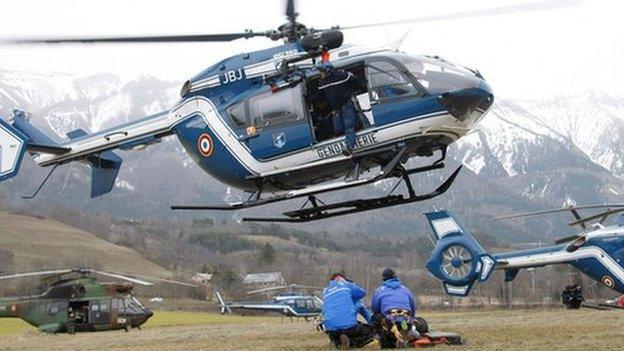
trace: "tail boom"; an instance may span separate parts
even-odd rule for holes
[[[91,196],[96,197],[111,191],[113,187],[122,162],[121,158],[110,150],[117,149],[134,149],[159,142],[162,138],[174,133],[172,129],[174,125],[181,121],[185,116],[167,111],[145,117],[129,123],[95,133],[89,134],[82,130],[76,130],[68,133],[69,141],[61,144],[56,142],[28,122],[24,112],[15,109],[13,113],[12,124],[0,119],[0,181],[14,177],[18,172],[24,153],[28,151],[34,154],[33,160],[40,166],[54,166],[74,161],[78,161],[88,164],[92,170],[92,177]]]

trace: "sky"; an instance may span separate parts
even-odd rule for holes
[[[409,31],[401,49],[407,53],[438,55],[458,64],[479,70],[489,82],[497,96],[515,99],[536,99],[599,90],[624,97],[624,34],[620,16],[624,9],[624,1],[611,0],[550,0],[539,10],[482,17],[349,30],[345,32],[345,42],[377,47],[396,40]],[[62,0],[49,1],[21,0],[3,3],[3,15],[0,21],[0,39],[61,36],[163,35],[238,32],[246,29],[263,30],[275,28],[284,22],[284,0],[245,1],[241,0],[213,1],[108,0],[104,1]],[[128,79],[145,74],[182,83],[187,79],[219,60],[234,54],[273,46],[277,43],[261,38],[249,40],[243,39],[228,43],[23,45],[0,44],[0,69],[42,72],[60,72],[80,75],[94,73],[109,72]],[[308,26],[323,28],[338,24],[343,26],[403,19],[530,3],[537,0],[438,0],[434,1],[408,0],[371,1],[367,0],[299,0],[297,4],[298,20]]]

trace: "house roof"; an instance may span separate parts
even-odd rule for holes
[[[271,283],[283,283],[284,279],[281,272],[269,272],[265,273],[255,273],[246,275],[243,281],[244,284],[248,284]]]
[[[211,281],[213,276],[212,274],[204,273],[196,273],[191,279],[195,281]]]

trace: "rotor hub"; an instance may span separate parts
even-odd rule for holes
[[[282,34],[277,39],[284,38],[285,41],[290,42],[294,42],[298,40],[309,33],[308,28],[304,24],[297,22],[287,22],[278,27],[276,33]],[[271,39],[276,40],[273,36]]]

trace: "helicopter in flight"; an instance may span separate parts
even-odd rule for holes
[[[123,159],[111,150],[139,150],[175,134],[187,152],[202,170],[227,185],[249,193],[247,200],[221,205],[188,204],[171,206],[172,210],[209,210],[232,211],[298,198],[305,198],[303,205],[280,216],[264,218],[244,217],[244,221],[305,222],[426,200],[440,195],[449,189],[459,172],[459,167],[436,189],[426,194],[416,194],[410,175],[442,169],[448,146],[471,131],[490,109],[494,100],[492,90],[479,71],[454,64],[437,56],[412,56],[397,50],[373,50],[343,44],[345,30],[403,23],[412,23],[495,15],[569,5],[569,1],[548,1],[398,21],[322,29],[315,29],[298,22],[294,0],[286,0],[286,22],[275,30],[214,34],[139,37],[57,38],[5,40],[9,44],[202,42],[225,42],[243,38],[263,37],[274,41],[283,40],[283,44],[263,50],[244,53],[224,59],[186,81],[181,88],[181,100],[168,110],[94,133],[78,129],[67,134],[68,141],[57,142],[30,123],[28,113],[16,109],[8,121],[0,120],[0,181],[16,176],[25,152],[32,154],[34,163],[52,169],[29,198],[35,196],[58,166],[76,161],[89,165],[92,171],[91,198],[103,195],[112,190]],[[330,62],[337,69],[348,71],[365,85],[352,95],[358,111],[355,123],[356,143],[352,154],[344,154],[346,137],[329,124],[323,96],[319,92],[319,62]],[[372,184],[383,179],[397,179],[397,184],[388,195],[326,203],[317,198],[319,194]],[[406,168],[405,164],[411,157],[432,160],[425,166]],[[402,182],[407,193],[393,194]]]
[[[556,240],[553,246],[499,253],[489,253],[482,247],[458,218],[449,211],[443,210],[425,214],[434,234],[434,238],[437,242],[426,264],[428,271],[442,281],[448,295],[467,296],[476,281],[483,282],[489,279],[495,269],[505,270],[505,282],[513,281],[521,269],[561,264],[569,264],[596,281],[617,292],[624,293],[624,267],[622,263],[624,256],[624,215],[620,215],[616,223],[612,225],[602,225],[612,215],[624,212],[624,204],[572,206],[563,208],[508,216],[498,219],[510,219],[569,211],[575,218],[569,225],[581,227],[582,232]],[[582,217],[578,210],[603,209],[598,213]]]
[[[307,286],[296,284],[290,284],[265,288],[247,292],[247,294],[256,294],[279,290],[287,290],[280,292],[270,300],[264,301],[237,301],[229,302],[225,300],[219,290],[215,290],[220,314],[232,313],[233,310],[245,310],[275,312],[280,313],[287,317],[300,317],[306,319],[319,316],[322,312],[322,308],[323,304],[321,299],[315,295],[306,292],[305,289],[321,289],[323,287]]]
[[[153,283],[125,275],[86,268],[74,268],[24,273],[0,276],[0,280],[39,276],[43,276],[46,281],[53,280],[42,294],[9,298],[0,298],[0,318],[19,318],[36,327],[41,331],[49,333],[68,333],[100,331],[121,329],[128,331],[132,328],[139,328],[154,314],[151,310],[144,307],[136,297],[132,295],[133,283],[146,286],[154,285]],[[150,277],[143,277],[146,279],[192,287],[196,285],[172,280]],[[99,282],[93,275],[98,275],[126,281],[122,283]]]

